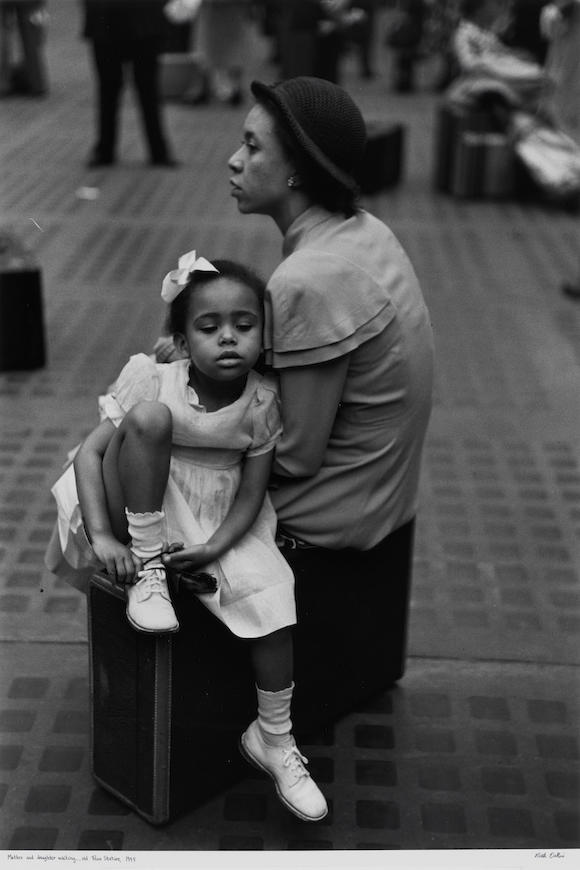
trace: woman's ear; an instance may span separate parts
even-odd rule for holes
[[[298,173],[294,173],[288,178],[287,183],[288,187],[293,188],[297,188],[302,185],[302,181]]]

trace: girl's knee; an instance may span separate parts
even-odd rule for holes
[[[163,441],[172,435],[172,416],[170,410],[165,404],[155,401],[149,401],[136,404],[127,413],[122,424],[124,428],[143,438],[154,441]]]

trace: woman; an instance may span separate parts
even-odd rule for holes
[[[346,92],[329,81],[301,76],[270,87],[254,81],[252,91],[257,100],[245,122],[243,143],[230,160],[232,194],[241,213],[270,215],[283,235],[283,261],[271,277],[267,290],[266,356],[280,377],[284,433],[276,454],[274,500],[283,534],[331,551],[349,547],[367,552],[415,515],[419,463],[431,405],[432,371],[432,337],[428,315],[415,273],[396,238],[384,224],[356,205],[356,171],[364,156],[366,135],[362,114]]]
[[[420,459],[431,406],[433,349],[429,318],[415,273],[398,241],[384,224],[356,205],[355,169],[364,157],[366,130],[360,111],[345,91],[327,80],[299,76],[271,87],[254,81],[251,90],[258,101],[246,118],[242,145],[230,159],[232,194],[241,213],[271,216],[283,236],[283,261],[271,277],[266,292],[265,348],[267,360],[279,374],[284,432],[276,452],[271,494],[279,519],[279,547],[295,573],[298,620],[295,644],[296,694],[295,729],[325,724],[401,676],[413,520],[416,511]],[[262,764],[284,791],[282,769]],[[177,552],[167,558],[169,564],[180,565]]]

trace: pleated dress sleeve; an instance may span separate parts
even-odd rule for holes
[[[282,431],[281,412],[277,382],[274,376],[264,376],[257,387],[254,396],[252,410],[253,433],[251,446],[246,452],[246,456],[250,457],[264,454],[272,450],[281,437]]]
[[[107,418],[117,427],[129,409],[141,401],[153,401],[159,396],[159,377],[156,364],[149,356],[141,353],[131,356],[108,394],[99,397],[98,403],[101,422]]]

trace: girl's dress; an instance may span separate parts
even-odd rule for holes
[[[257,456],[271,450],[281,435],[279,404],[275,383],[251,371],[242,395],[233,404],[208,414],[189,383],[189,359],[159,365],[142,353],[131,357],[109,394],[99,398],[100,417],[118,425],[127,411],[138,402],[157,400],[169,406],[173,419],[173,444],[169,479],[163,504],[167,542],[182,541],[186,547],[205,542],[223,522],[235,497],[239,485],[243,458]],[[218,578],[217,592],[199,595],[200,600],[236,635],[247,638],[263,636],[296,622],[293,574],[275,544],[276,516],[267,494],[261,511],[249,531],[217,561],[203,568]],[[79,588],[86,590],[87,578],[100,566],[85,534],[77,493],[74,468],[71,463],[52,489],[58,508],[57,526],[46,556],[47,567]]]

